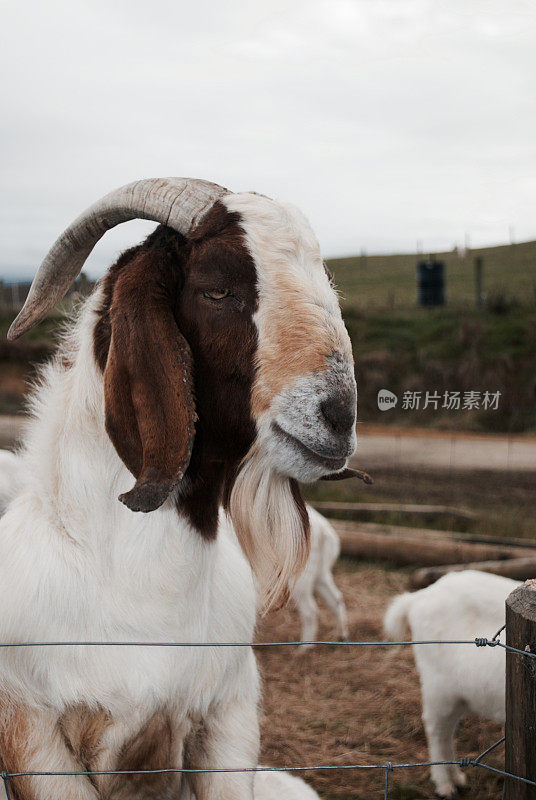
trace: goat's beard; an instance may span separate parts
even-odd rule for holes
[[[307,510],[296,481],[281,474],[274,470],[259,444],[255,443],[242,462],[231,493],[229,504],[230,515],[241,547],[258,581],[261,608],[264,614],[271,609],[282,607],[287,601],[297,578],[305,566],[309,554],[310,532]]]

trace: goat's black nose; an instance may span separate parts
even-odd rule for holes
[[[320,408],[322,414],[332,429],[339,434],[346,434],[350,432],[354,426],[355,416],[355,398],[345,395],[336,395],[329,397],[321,403]]]

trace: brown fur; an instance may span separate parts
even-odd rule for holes
[[[349,343],[343,341],[335,324],[331,324],[326,309],[312,301],[308,303],[303,296],[303,287],[295,281],[291,275],[282,274],[277,277],[277,286],[272,298],[267,300],[262,312],[269,321],[259,344],[258,361],[259,369],[253,392],[252,403],[253,415],[257,416],[268,409],[273,398],[296,377],[327,369],[327,359],[338,344],[342,351],[349,351]]]
[[[139,254],[117,278],[110,308],[111,339],[104,376],[106,416],[106,429],[119,455],[137,479],[135,487],[120,498],[133,511],[150,511],[160,506],[184,475],[191,457],[196,419],[192,389],[192,359],[189,347],[176,325],[173,314],[175,297],[173,276],[165,269],[146,270],[148,261],[154,266],[148,254]]]
[[[181,472],[188,478],[180,487],[178,505],[207,539],[215,536],[218,510],[223,486],[249,448],[256,432],[249,408],[257,337],[252,319],[257,304],[255,267],[244,245],[238,217],[217,203],[189,240],[161,225],[143,244],[124,253],[105,278],[103,288],[104,299],[94,333],[94,351],[98,365],[104,370],[108,432],[121,458],[138,480],[137,487],[126,496],[130,508],[148,510],[163,501],[181,480]],[[206,297],[205,293],[226,288],[233,294],[219,303]],[[192,423],[195,414],[198,420],[194,430]]]
[[[3,698],[0,731],[0,762],[7,773],[30,772],[77,772],[91,769],[99,751],[99,744],[108,722],[103,712],[94,712],[82,706],[78,706],[59,719],[53,711],[11,704]],[[61,786],[61,792],[81,800],[92,800],[95,796],[96,783],[94,778],[87,776],[44,776],[18,775],[9,780],[10,797],[14,800],[39,800],[56,796]]]
[[[154,714],[135,735],[125,742],[121,748],[117,761],[116,770],[160,769],[172,767],[180,768],[182,764],[182,737],[174,724],[170,715],[163,710]],[[108,797],[119,798],[144,798],[144,800],[167,800],[178,796],[182,777],[180,773],[157,773],[152,775],[116,776],[112,778]]]
[[[59,719],[59,727],[62,735],[69,749],[85,770],[90,770],[95,763],[101,752],[102,746],[102,738],[106,730],[112,723],[110,716],[102,709],[94,710],[83,704],[68,709]]]
[[[0,723],[0,767],[7,772],[19,772],[28,770],[27,761],[31,723],[28,713],[25,709],[12,707],[2,698],[2,713]],[[31,781],[28,777],[23,776],[9,780],[9,789],[12,800],[31,800],[34,796],[32,792]]]
[[[114,730],[115,721],[107,712],[82,704],[68,708],[58,720],[52,713],[21,707],[4,710],[0,732],[0,759],[2,767],[8,772],[41,771],[91,772],[156,770],[182,767],[183,744],[189,733],[192,724],[188,721],[182,722],[164,710],[154,713],[133,735],[126,732],[124,738]],[[178,796],[182,777],[180,771],[154,774],[66,776],[56,778],[33,776],[18,776],[9,780],[11,800],[35,800],[52,795],[50,781],[56,781],[54,788],[60,787],[64,796],[91,798],[96,796],[110,800],[171,800]],[[197,739],[190,737],[189,754],[195,760],[197,756]]]

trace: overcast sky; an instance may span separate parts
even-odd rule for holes
[[[536,4],[519,0],[227,0],[178,0],[37,1],[3,4],[1,35],[2,105],[0,147],[2,171],[0,276],[30,276],[57,235],[80,211],[109,190],[137,178],[172,175],[202,177],[238,190],[251,189],[297,203],[311,219],[326,256],[370,252],[414,251],[418,239],[426,252],[463,244],[466,231],[472,245],[508,242],[510,225],[516,240],[536,238]],[[88,263],[88,273],[98,276],[121,248],[130,245],[152,226],[130,222],[105,237]]]

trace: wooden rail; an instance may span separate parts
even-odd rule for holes
[[[447,516],[463,520],[472,520],[477,519],[479,515],[475,512],[468,509],[444,505],[385,503],[351,503],[327,501],[315,501],[310,504],[322,513],[328,516],[339,514],[351,519],[359,519],[380,513],[392,513],[410,515],[417,515],[426,517]]]
[[[441,565],[464,564],[488,561],[505,561],[512,558],[535,558],[536,554],[534,548],[517,545],[465,542],[446,536],[440,531],[430,531],[426,529],[376,525],[372,523],[355,524],[337,520],[331,520],[340,538],[342,554],[357,558],[385,561],[400,564],[410,564],[433,567]]]

